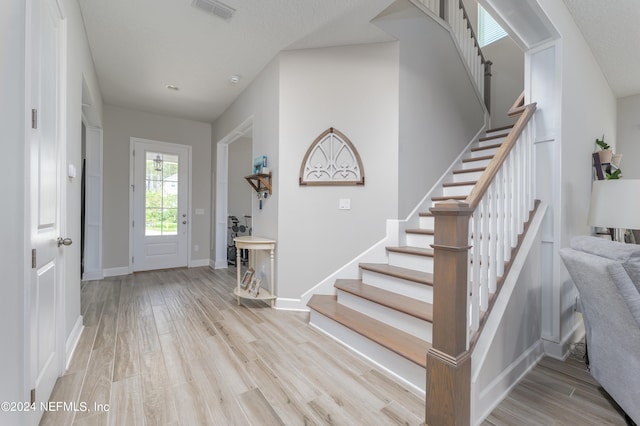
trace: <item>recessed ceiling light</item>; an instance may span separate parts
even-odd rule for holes
[[[236,75],[232,75],[230,78],[230,82],[234,84],[237,84],[240,80],[240,76]]]
[[[179,91],[180,90],[178,86],[171,84],[167,84],[166,87],[167,89],[175,91]]]

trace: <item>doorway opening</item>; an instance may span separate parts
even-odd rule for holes
[[[215,269],[228,268],[230,247],[233,243],[232,237],[234,225],[240,230],[241,225],[245,227],[243,235],[248,235],[248,228],[252,228],[253,199],[251,189],[243,177],[250,174],[253,161],[253,117],[250,117],[217,143],[216,192],[216,216],[215,233],[216,237],[215,252]],[[236,260],[233,254],[231,263],[235,264]]]

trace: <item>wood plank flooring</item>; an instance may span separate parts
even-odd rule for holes
[[[326,425],[420,425],[424,418],[424,397],[403,385],[383,371],[309,326],[307,313],[277,311],[260,302],[248,302],[238,307],[232,292],[235,281],[235,269],[212,271],[207,267],[142,273],[84,283],[81,294],[85,328],[68,370],[56,383],[50,401],[84,403],[89,410],[46,412],[41,425]],[[601,395],[587,373],[579,372],[580,366],[545,359],[488,418],[484,425],[624,424],[621,417]],[[108,406],[108,410],[94,409]]]

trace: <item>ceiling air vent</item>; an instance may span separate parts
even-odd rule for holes
[[[193,6],[202,10],[206,12],[217,16],[225,20],[230,20],[235,12],[235,9],[227,5],[215,0],[194,0],[192,4]]]

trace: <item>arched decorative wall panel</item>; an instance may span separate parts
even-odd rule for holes
[[[361,159],[355,147],[347,137],[336,129],[330,127],[316,138],[307,151],[301,165],[299,181],[299,185],[364,185],[365,180],[363,167]]]

